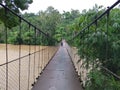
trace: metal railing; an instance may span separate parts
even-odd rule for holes
[[[2,40],[0,46],[0,90],[31,90],[32,87],[35,83],[44,69],[56,52],[58,48],[57,46],[51,46],[51,43],[49,42],[57,42],[53,39],[47,34],[45,33],[35,26],[28,21],[23,18],[19,15],[14,12],[7,7],[0,3],[0,9],[2,9],[2,12],[0,12],[0,17],[3,17],[3,21],[2,19],[0,25],[0,37],[2,37]],[[13,39],[12,43],[16,44],[17,45],[9,44],[12,42],[9,41],[10,37],[12,41]],[[25,35],[26,32],[27,38],[23,35]],[[10,33],[13,32],[12,34]],[[12,38],[15,37],[17,38]]]
[[[87,53],[91,53],[89,52],[88,52],[90,48],[89,47],[88,43],[86,43],[86,40],[91,38],[90,34],[93,35],[94,39],[99,40],[99,41],[104,39],[105,40],[104,43],[102,43],[104,46],[104,48],[99,48],[105,52],[101,53],[105,55],[102,56],[105,56],[104,59],[109,60],[109,49],[110,49],[108,41],[109,41],[109,37],[112,35],[109,33],[111,23],[114,23],[109,20],[113,17],[110,17],[111,12],[115,6],[116,7],[120,2],[120,0],[119,0],[115,2],[112,6],[107,8],[102,14],[98,15],[97,16],[93,21],[84,28],[72,38],[67,42],[72,46],[68,48],[68,50],[70,54],[76,69],[76,72],[77,70],[79,77],[80,75],[80,79],[82,82],[83,86],[85,86],[85,82],[89,79],[88,78],[87,76],[91,69],[96,68],[95,64],[97,65],[98,63],[99,67],[99,68],[103,69],[103,70],[108,73],[107,74],[111,75],[119,80],[120,80],[120,76],[118,75],[117,75],[109,69],[103,66],[101,66],[101,64],[96,60],[101,58],[99,58],[99,57],[94,60],[93,61],[92,63],[88,63],[90,68],[86,69],[86,64],[84,63],[88,60],[86,60],[86,56],[80,56],[80,52],[78,55],[78,52],[79,49],[75,48],[77,47],[71,47],[74,46],[76,43],[77,45],[75,46],[79,46],[78,47],[83,44],[84,44],[83,48],[81,49]],[[105,25],[102,26],[100,25],[102,21],[106,22]],[[99,37],[95,36],[95,34],[99,34],[101,36]],[[96,50],[97,53],[97,49],[95,48],[91,48],[94,49]],[[116,37],[117,35],[118,34],[120,33],[116,33]],[[87,49],[86,48],[86,46],[88,46]],[[85,50],[83,50],[84,48]],[[118,18],[119,20],[119,17]]]

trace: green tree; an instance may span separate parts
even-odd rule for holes
[[[20,10],[23,10],[28,9],[29,4],[30,4],[34,1],[32,0],[0,0],[0,3],[5,3],[3,4],[12,10],[17,13],[19,13]]]
[[[20,13],[20,10],[24,10],[28,8],[29,4],[33,3],[32,2],[32,0],[0,0],[0,3],[3,4],[14,12],[18,14]],[[2,7],[0,7],[0,13],[1,11],[0,16],[0,21],[2,21],[6,27],[11,28],[17,26],[19,23],[19,18],[8,10]]]
[[[100,6],[95,5],[95,7],[92,7],[94,8],[87,11],[85,9],[80,15],[80,17],[76,18],[73,25],[72,23],[71,25],[71,29],[73,29],[73,30],[70,37],[72,38],[73,33],[75,36],[76,34],[76,32],[80,32],[78,36],[74,38],[75,39],[71,41],[72,43],[72,45],[77,46],[78,50],[78,55],[79,53],[80,58],[84,60],[84,65],[86,65],[86,69],[92,66],[93,68],[89,74],[88,73],[89,80],[88,78],[88,82],[86,82],[87,86],[86,85],[86,90],[97,90],[95,89],[102,90],[119,90],[120,88],[120,81],[108,73],[100,67],[101,65],[105,67],[114,73],[118,75],[120,75],[120,64],[119,59],[120,61],[120,54],[119,56],[120,50],[120,39],[119,41],[120,35],[120,30],[119,32],[120,26],[120,21],[119,17],[120,13],[120,9],[118,8],[116,8],[110,11],[110,14],[108,20],[106,17],[108,16],[106,15],[96,22],[87,28],[84,28],[103,12],[106,10]],[[108,27],[108,32],[107,30]],[[109,76],[111,77],[108,77]]]

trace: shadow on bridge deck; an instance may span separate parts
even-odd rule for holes
[[[83,90],[81,86],[77,75],[74,69],[73,65],[69,56],[66,48],[61,46],[54,57],[53,58],[48,65],[38,80],[32,89],[33,90]]]

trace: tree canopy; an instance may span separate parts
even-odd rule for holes
[[[32,0],[0,0],[0,3],[3,4],[14,12],[18,14],[19,14],[21,9],[22,10],[28,9],[29,5],[30,4],[34,1]],[[11,28],[17,26],[19,23],[19,18],[18,18],[13,14],[4,8],[2,7],[0,7],[0,20],[3,22],[6,27]]]
[[[6,4],[4,5],[6,6],[12,10],[18,13],[19,13],[20,10],[23,10],[28,9],[29,5],[30,4],[34,1],[32,0],[0,0],[0,3]]]

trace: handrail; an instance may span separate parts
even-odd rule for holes
[[[92,25],[97,22],[97,20],[101,19],[104,15],[110,13],[108,12],[114,8],[114,7],[120,3],[120,0],[119,0],[116,2],[104,12],[94,20],[88,25],[75,35],[72,39],[68,40],[69,41],[73,40],[75,38],[83,32]]]
[[[19,15],[6,6],[1,3],[0,4],[0,5],[11,12],[11,13],[20,18],[20,20],[22,20],[26,22],[28,24],[36,29],[40,32],[44,34],[46,36],[50,38],[53,38],[51,37],[47,34],[34,25]]]
[[[11,19],[11,18],[6,16],[9,14],[9,13],[6,12],[10,12],[10,16],[11,15],[14,15],[14,18],[18,18],[17,19],[19,23],[15,28],[9,28],[5,25],[3,25],[4,32],[5,33],[1,36],[5,37],[3,39],[4,43],[3,46],[4,48],[2,54],[4,58],[1,57],[1,61],[3,60],[2,64],[0,61],[0,89],[3,90],[31,90],[32,86],[34,86],[34,85],[41,74],[51,59],[55,54],[58,48],[58,46],[50,47],[51,43],[49,42],[53,42],[54,45],[57,41],[54,38],[37,27],[10,9],[6,6],[1,3],[0,4],[0,8],[3,8],[5,13],[1,17],[4,15],[5,19],[7,17],[6,21],[5,20],[4,24],[8,23],[7,20]],[[14,36],[10,36],[9,32],[13,32],[15,31],[17,27],[17,37],[15,37],[15,41],[14,42],[18,45],[13,45],[9,44],[8,39]],[[26,25],[26,28],[23,29],[22,26]],[[27,31],[27,40],[25,37],[26,34],[23,33],[26,33]],[[26,50],[24,50],[23,46],[25,46]],[[11,52],[10,48],[13,47],[12,50]],[[13,49],[14,47],[15,49],[14,51]],[[12,23],[12,22],[13,21],[9,22]],[[13,33],[11,34],[15,35]],[[25,44],[25,45],[23,45],[21,44]],[[3,33],[3,32],[0,32],[1,33]],[[45,47],[42,46],[44,45]],[[18,53],[16,54],[13,53]],[[31,32],[32,30],[32,34]],[[17,40],[17,44],[16,42]],[[17,47],[17,51],[16,49]],[[22,35],[23,34],[23,37]],[[3,53],[4,52],[6,53]]]
[[[117,75],[108,69],[103,66],[98,66],[100,67],[115,77],[120,80],[120,76]]]
[[[112,11],[114,7],[118,5],[120,2],[120,0],[117,0],[116,2],[109,7],[103,12],[99,15],[93,20],[84,27],[82,28],[84,29],[79,30],[79,32],[68,40],[68,43],[69,41],[71,45],[75,45],[74,44],[78,47],[74,48],[69,47],[70,49],[69,51],[71,54],[72,59],[76,68],[76,70],[80,76],[80,77],[82,81],[84,87],[86,83],[86,82],[90,80],[90,79],[91,78],[87,77],[90,71],[93,71],[93,73],[95,69],[101,70],[101,71],[103,74],[102,69],[104,72],[106,76],[106,73],[110,75],[116,79],[114,80],[120,80],[120,76],[118,75],[117,71],[112,71],[115,70],[119,70],[119,65],[118,67],[114,65],[118,65],[116,64],[114,64],[113,67],[108,66],[106,65],[108,62],[108,65],[110,62],[111,61],[116,59],[113,57],[117,57],[115,62],[119,62],[119,57],[116,56],[120,53],[116,52],[115,53],[116,49],[113,48],[111,42],[114,43],[111,41],[117,42],[117,40],[115,41],[114,39],[108,38],[112,36],[112,33],[109,33],[109,24],[111,24],[110,19],[110,11]],[[99,21],[102,21],[103,19],[106,20],[104,25],[103,28],[100,24],[101,27],[99,29]],[[115,39],[116,38],[120,39],[117,37],[117,33],[115,33],[116,35]],[[79,50],[79,54],[75,54],[78,53],[78,49]],[[78,43],[75,41],[79,40]],[[111,62],[112,64],[110,64],[111,66],[113,63],[114,62]],[[90,28],[92,29],[90,33]],[[87,39],[88,41],[90,43],[87,43]],[[89,66],[86,68],[87,64]],[[115,67],[116,67],[118,68],[116,69]],[[91,27],[94,26],[96,27]],[[101,33],[96,33],[99,32]],[[85,71],[86,73],[83,72]],[[104,35],[103,33],[104,31]],[[92,56],[93,54],[93,58]],[[79,64],[78,62],[79,60]],[[112,22],[112,19],[111,20]]]
[[[7,63],[0,64],[0,66],[3,66],[10,63],[17,61],[21,58],[21,59],[29,56],[39,52],[43,52],[42,51],[47,49],[49,47],[42,49],[32,53],[30,53],[19,58],[17,58],[7,62]]]

